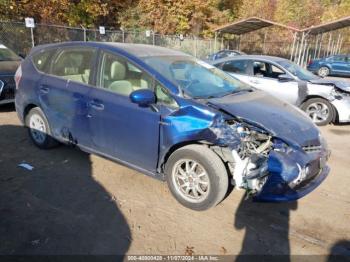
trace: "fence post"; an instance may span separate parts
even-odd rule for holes
[[[293,35],[293,41],[292,45],[291,50],[290,60],[292,61],[294,51],[296,39],[297,37],[297,33],[296,31]]]
[[[197,57],[197,45],[196,36],[194,36],[194,56]]]
[[[86,28],[82,25],[80,25],[83,30],[83,34],[84,42],[88,41],[87,40],[86,32]]]
[[[152,34],[153,32],[152,37],[152,42],[154,46],[155,44],[155,33],[152,29]]]

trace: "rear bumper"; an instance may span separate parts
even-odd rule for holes
[[[307,70],[313,72],[313,73],[317,73],[318,69],[318,67],[312,66],[313,67],[307,66]]]

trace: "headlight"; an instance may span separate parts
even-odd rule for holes
[[[277,151],[287,153],[291,150],[289,146],[285,142],[280,139],[274,139],[273,142],[273,147],[275,151]]]

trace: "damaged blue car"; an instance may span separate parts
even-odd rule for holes
[[[145,45],[114,43],[72,42],[35,47],[22,63],[16,74],[16,111],[23,124],[28,127],[29,135],[37,146],[44,149],[53,147],[61,143],[74,145],[84,151],[105,157],[135,169],[143,173],[162,180],[166,180],[173,195],[182,205],[195,210],[204,210],[219,204],[224,198],[231,183],[236,188],[245,190],[257,201],[287,201],[299,199],[313,190],[325,179],[329,172],[327,162],[329,151],[320,131],[302,111],[263,92],[255,89],[220,70],[187,54],[165,48]]]

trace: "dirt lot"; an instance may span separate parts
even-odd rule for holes
[[[322,185],[311,194],[297,202],[281,204],[270,204],[254,203],[243,200],[243,191],[234,190],[224,202],[215,208],[205,212],[194,212],[183,207],[174,200],[165,183],[153,179],[108,160],[65,146],[46,151],[37,149],[30,141],[26,131],[20,124],[12,107],[1,107],[0,112],[0,254],[183,254],[187,253],[202,254],[325,254],[331,253],[350,254],[350,142],[350,125],[328,126],[321,129],[333,152],[330,160],[331,174]],[[17,167],[22,161],[33,165],[35,170],[30,171]]]

